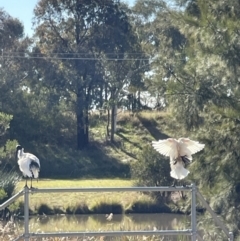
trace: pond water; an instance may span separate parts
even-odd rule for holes
[[[123,230],[127,231],[148,230],[152,230],[156,229],[163,230],[173,230],[190,228],[190,217],[188,216],[176,214],[164,214],[140,214],[118,215],[112,215],[112,218],[107,219],[106,215],[64,215],[44,216],[32,217],[30,220],[30,232],[58,232],[62,231],[66,232],[83,231],[116,231]],[[17,223],[19,230],[23,229],[23,220],[18,220]],[[175,241],[175,238],[171,239]]]

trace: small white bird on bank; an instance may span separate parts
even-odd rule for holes
[[[204,148],[205,144],[200,144],[199,142],[191,140],[188,138],[179,138],[178,140],[173,138],[169,138],[165,140],[153,141],[152,144],[153,148],[161,154],[165,156],[169,156],[170,158],[170,164],[171,170],[170,175],[175,179],[180,180],[185,178],[190,172],[185,168],[187,164],[189,164],[192,160],[192,155],[200,151]]]
[[[38,158],[34,155],[30,153],[24,153],[24,149],[19,145],[17,145],[16,148],[16,155],[18,160],[18,164],[21,172],[22,172],[24,177],[26,178],[26,182],[25,186],[27,186],[27,178],[30,178],[31,180],[31,184],[30,188],[32,188],[32,180],[33,178],[38,179],[40,170],[40,162]]]

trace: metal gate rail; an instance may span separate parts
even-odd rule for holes
[[[132,187],[110,188],[47,188],[43,189],[33,188],[30,189],[26,187],[18,193],[16,194],[4,203],[0,205],[0,211],[6,207],[16,200],[20,196],[24,195],[24,233],[15,239],[14,241],[25,240],[23,241],[28,241],[32,238],[47,237],[73,237],[80,236],[84,237],[95,236],[118,236],[155,235],[184,235],[191,236],[191,241],[203,240],[197,231],[196,214],[196,195],[198,196],[202,203],[210,213],[215,221],[221,228],[228,238],[229,241],[233,241],[233,233],[228,231],[227,227],[225,225],[215,214],[199,192],[194,183],[189,186],[183,187]],[[191,191],[191,229],[179,230],[164,230],[142,231],[121,231],[87,232],[69,232],[37,233],[33,233],[29,232],[29,194],[40,193],[79,192],[83,193],[84,192],[134,192],[132,191],[150,192],[154,192],[165,191],[169,192],[176,191]]]

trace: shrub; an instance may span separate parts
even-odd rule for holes
[[[38,207],[37,212],[40,216],[41,215],[45,214],[48,215],[54,214],[53,210],[46,204],[42,204]]]
[[[16,172],[12,171],[8,171],[0,170],[0,177],[1,175],[0,184],[0,201],[1,203],[5,201],[11,197],[12,196],[15,189],[16,185],[20,179],[20,177]]]
[[[150,146],[147,146],[143,148],[143,150],[139,153],[138,158],[138,160],[131,164],[131,170],[132,178],[136,180],[136,184],[139,186],[166,186],[171,185],[173,180],[170,176],[170,166],[169,161],[168,159],[161,156]],[[164,193],[166,192],[159,192],[157,193],[150,193],[153,195],[158,199],[156,200],[165,200],[169,197],[171,193],[170,192]]]
[[[7,200],[12,196],[15,189],[16,185],[19,180],[19,177],[17,173],[12,171],[7,171],[1,170],[0,173],[1,178],[0,181],[0,204],[4,203]],[[9,210],[7,206],[5,209],[0,212],[0,215],[3,219],[10,218],[11,214],[10,208]]]
[[[97,203],[94,207],[93,205],[92,210],[93,213],[102,214],[111,213],[118,214],[122,214],[123,212],[123,208],[121,204],[117,203],[108,203],[101,202]]]
[[[171,211],[171,210],[168,206],[159,204],[159,203],[154,201],[152,202],[148,202],[139,200],[139,201],[134,202],[131,207],[127,211],[126,209],[126,213],[170,213]]]
[[[83,214],[90,214],[91,212],[88,207],[86,203],[81,203],[77,204],[75,206],[67,207],[66,209],[66,213],[69,214],[76,214],[74,215]]]
[[[4,145],[0,147],[0,160],[1,168],[0,168],[2,171],[0,172],[5,172],[7,173],[17,167],[18,167],[15,156],[16,146],[19,143],[15,140],[7,140],[4,144]]]

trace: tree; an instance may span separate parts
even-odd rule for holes
[[[134,60],[133,61],[134,57],[127,53],[132,50],[130,49],[124,53],[122,58],[113,61],[105,64],[105,69],[106,69],[104,77],[106,82],[106,86],[109,91],[109,97],[107,101],[109,106],[111,109],[111,142],[115,141],[114,140],[114,134],[116,130],[117,108],[118,105],[122,96],[126,96],[126,92],[128,93],[136,80],[140,79],[142,74],[145,71],[147,63],[145,66],[144,63],[148,61],[138,61]],[[120,56],[123,54],[119,54]]]
[[[88,121],[88,111],[92,103],[92,95],[99,86],[102,86],[102,78],[97,77],[102,72],[100,62],[102,54],[107,52],[114,53],[113,50],[121,48],[122,36],[129,34],[130,26],[124,12],[119,7],[114,1],[86,1],[88,0],[77,1],[73,0],[69,1],[64,0],[60,1],[52,0],[49,1],[43,0],[38,3],[35,9],[36,35],[38,39],[37,48],[43,56],[48,57],[52,67],[50,71],[42,71],[41,81],[48,87],[55,88],[57,92],[61,92],[61,97],[72,103],[74,113],[76,114],[77,126],[77,145],[80,150],[88,145],[88,134],[89,130]]]
[[[17,143],[15,135],[12,135],[14,128],[13,122],[16,117],[18,112],[22,107],[23,100],[22,95],[22,83],[26,75],[26,65],[23,64],[27,61],[23,61],[24,53],[30,44],[30,40],[28,38],[24,38],[24,31],[23,26],[19,20],[12,17],[0,8],[0,23],[1,27],[0,34],[0,46],[1,50],[0,67],[0,133],[1,139],[0,144],[1,148],[0,155],[2,169],[10,170],[17,165],[13,155]],[[10,122],[11,124],[11,130],[10,127]]]
[[[177,65],[173,65],[171,69],[171,77],[167,82],[167,92],[173,96],[171,99],[178,120],[183,120],[187,129],[192,130],[191,134],[196,136],[202,140],[206,145],[204,153],[200,160],[192,165],[193,171],[202,170],[194,178],[201,188],[207,193],[211,205],[217,213],[221,214],[231,224],[231,228],[239,235],[238,227],[239,223],[237,220],[239,204],[239,172],[237,171],[239,167],[239,155],[238,151],[239,141],[239,85],[239,56],[240,51],[239,46],[239,33],[238,29],[239,21],[239,1],[233,1],[230,3],[223,1],[211,1],[195,0],[186,2],[185,11],[174,16],[179,24],[181,33],[185,36],[187,40],[185,48],[186,60],[180,70]]]
[[[177,63],[181,66],[181,58],[184,58],[184,51],[183,51],[186,39],[182,33],[181,35],[178,25],[172,20],[176,11],[169,9],[164,1],[154,1],[138,0],[133,7],[133,13],[132,20],[134,24],[134,28],[137,33],[140,42],[145,55],[149,57],[150,67],[148,73],[147,71],[143,78],[144,85],[143,90],[147,90],[153,96],[158,99],[158,105],[167,104],[166,92],[167,88],[166,79],[169,79],[169,68]]]
[[[239,21],[239,1],[228,2],[220,1],[191,0],[193,1],[174,1],[185,5],[179,9],[164,8],[151,18],[146,18],[148,12],[142,11],[142,26],[150,26],[146,29],[142,27],[140,33],[148,40],[152,40],[146,49],[150,54],[153,49],[155,53],[151,63],[151,75],[145,79],[145,84],[151,92],[162,96],[166,105],[176,120],[176,125],[172,132],[174,136],[188,135],[206,144],[205,150],[190,166],[191,171],[190,178],[195,181],[208,198],[211,206],[228,221],[238,235],[239,222],[237,220],[239,205],[239,155],[238,151],[239,141],[239,79],[239,33],[238,29]],[[150,176],[154,171],[148,172],[144,170]],[[144,7],[149,6],[144,3]],[[148,21],[152,24],[147,25]]]
[[[23,26],[18,19],[13,18],[0,8],[0,22],[1,26],[0,35],[0,46],[1,50],[0,69],[0,111],[5,112],[13,115],[14,103],[12,103],[18,99],[14,96],[18,94],[17,89],[19,88],[19,84],[26,75],[21,67],[23,62],[22,57],[24,57],[24,52],[28,46],[29,40],[23,38]]]

